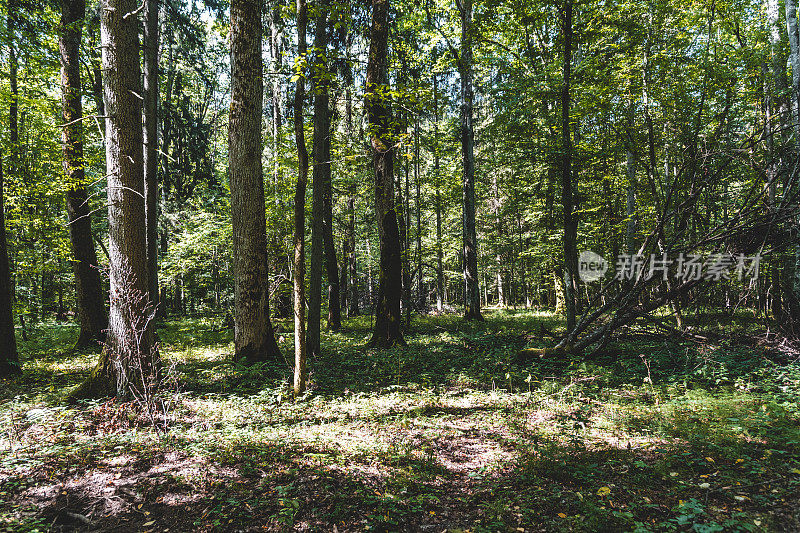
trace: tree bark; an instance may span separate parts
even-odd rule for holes
[[[638,230],[638,221],[636,216],[637,164],[637,154],[634,148],[634,126],[633,122],[634,112],[633,101],[629,102],[628,119],[628,144],[626,147],[626,176],[627,180],[626,189],[626,218],[625,247],[627,255],[636,253],[636,234]]]
[[[101,35],[106,131],[106,161],[110,264],[109,268],[110,288],[109,326],[105,349],[97,366],[88,380],[70,395],[74,398],[113,395],[125,399],[130,399],[143,381],[151,385],[157,373],[158,355],[154,342],[154,327],[151,311],[147,304],[148,282],[145,219],[141,71],[139,57],[138,22],[135,16],[128,16],[139,7],[135,0],[105,0],[101,6]]]
[[[789,60],[792,68],[791,97],[789,106],[791,126],[795,137],[796,151],[800,152],[800,32],[798,28],[797,0],[785,0],[785,12],[790,53]],[[788,286],[785,292],[788,297],[788,309],[791,316],[797,316],[800,311],[800,244],[794,247],[794,256],[787,261],[787,267],[786,281]],[[796,193],[798,185],[796,176],[794,175],[790,185],[791,197]]]
[[[348,316],[352,317],[360,315],[360,308],[358,299],[357,266],[355,231],[355,185],[352,185],[348,200],[347,244],[347,268],[348,288],[349,294],[347,299],[348,305]]]
[[[572,1],[568,0],[565,6],[563,24],[564,45],[563,58],[563,75],[561,100],[562,122],[562,197],[564,238],[563,242],[564,264],[564,299],[567,322],[567,331],[571,332],[575,328],[576,316],[575,304],[577,280],[577,222],[574,212],[571,169],[572,145],[570,122],[570,95],[572,50]]]
[[[372,0],[372,15],[369,52],[367,69],[365,102],[370,128],[375,186],[375,208],[380,244],[380,272],[373,333],[370,346],[389,347],[399,344],[405,344],[401,329],[400,298],[402,288],[401,269],[400,237],[393,193],[394,140],[392,136],[391,113],[388,102],[382,95],[383,83],[388,66],[388,22],[389,0]]]
[[[349,305],[348,310],[348,316],[358,316],[360,313],[358,296],[356,242],[355,209],[355,200],[357,188],[354,180],[349,185],[348,200],[348,215],[346,233],[348,255],[346,259],[349,284],[347,287],[349,294],[347,301]],[[346,128],[349,140],[353,130],[352,117],[352,97],[349,88],[346,91]]]
[[[269,301],[266,238],[265,197],[261,156],[262,145],[261,122],[263,107],[263,71],[261,51],[262,35],[261,0],[233,0],[231,7],[230,45],[231,49],[231,102],[229,124],[229,175],[231,195],[235,289],[235,357],[251,363],[279,357],[280,352],[274,337],[269,311]]]
[[[314,47],[317,51],[314,61],[313,71],[316,84],[314,103],[314,128],[313,145],[314,163],[312,175],[312,225],[311,266],[307,342],[308,352],[313,356],[319,355],[322,306],[322,274],[326,264],[326,201],[325,197],[330,185],[330,121],[327,73],[327,63],[325,59],[325,53],[327,46],[327,11],[325,6],[317,6],[319,9],[316,20]]]
[[[461,25],[462,33],[459,66],[461,82],[461,137],[463,174],[462,178],[463,198],[463,268],[465,283],[465,320],[483,320],[480,308],[480,292],[477,260],[478,254],[475,215],[475,173],[472,70],[473,55],[472,44],[473,35],[472,20],[472,0],[463,0],[461,10]]]
[[[8,255],[4,210],[4,189],[3,184],[4,178],[2,168],[2,155],[0,151],[0,378],[2,378],[21,373],[21,367],[18,355],[14,329],[13,312],[13,305],[11,289],[11,282]]]
[[[436,224],[436,251],[437,265],[436,278],[437,300],[437,312],[443,313],[444,295],[444,281],[443,258],[442,231],[442,207],[440,169],[439,144],[438,127],[439,115],[438,92],[438,78],[436,74],[433,74],[434,121],[433,123],[434,131],[434,145],[433,149],[434,153],[434,172],[436,185],[435,194]]]
[[[159,0],[145,0],[144,40],[143,44],[144,54],[144,128],[143,132],[144,152],[145,198],[145,213],[149,298],[153,306],[159,308],[158,255],[158,110],[159,94]]]
[[[84,347],[104,341],[108,320],[104,303],[105,296],[102,287],[98,261],[92,234],[91,214],[85,182],[83,151],[83,131],[79,51],[83,24],[85,16],[85,0],[61,0],[61,25],[59,39],[61,64],[62,118],[64,122],[62,137],[63,166],[69,188],[66,194],[70,238],[74,257],[72,263],[75,280],[75,292],[80,331],[75,347]]]
[[[414,162],[414,179],[416,192],[415,201],[416,223],[416,267],[418,279],[418,286],[417,305],[419,311],[427,313],[427,307],[426,294],[423,273],[422,240],[421,207],[421,193],[420,152],[420,120],[418,115],[415,120],[414,151],[415,149]]]
[[[293,278],[294,305],[295,351],[294,390],[295,397],[306,391],[306,336],[305,313],[305,212],[308,166],[308,154],[305,142],[303,114],[303,105],[305,94],[305,77],[299,76],[297,82],[293,103],[295,140],[298,154],[298,175],[294,199]],[[296,0],[298,18],[297,22],[298,42],[298,57],[302,58],[307,52],[306,38],[307,22],[307,6],[305,0]]]

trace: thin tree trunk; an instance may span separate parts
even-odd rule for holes
[[[380,245],[380,274],[373,335],[369,345],[383,347],[405,344],[401,329],[400,298],[402,287],[401,257],[399,229],[393,194],[394,140],[392,136],[391,114],[388,103],[384,98],[381,90],[388,66],[388,48],[389,0],[372,0],[372,18],[369,53],[366,77],[365,105],[370,126],[375,186],[375,207]]]
[[[306,390],[306,354],[305,293],[305,211],[308,165],[308,154],[305,142],[303,114],[303,107],[305,92],[305,78],[300,76],[297,81],[294,98],[294,126],[295,138],[298,155],[298,174],[294,202],[294,230],[293,283],[294,299],[295,355],[294,388],[295,397],[301,394]],[[306,38],[307,16],[306,0],[296,0],[298,18],[297,22],[298,42],[298,56],[303,57],[307,51]]]
[[[16,52],[16,20],[17,0],[8,0],[7,11],[7,34],[9,54],[9,76],[10,92],[9,115],[9,130],[10,160],[9,169],[11,176],[16,175],[19,170],[19,131],[18,108],[19,101],[18,82],[18,62]]]
[[[789,106],[790,121],[795,138],[796,151],[800,152],[800,33],[798,26],[797,0],[786,0],[785,5],[788,39],[790,47],[789,61],[792,67],[791,98]],[[785,292],[788,297],[788,309],[791,316],[797,316],[800,312],[800,245],[795,245],[793,257],[787,261],[787,271],[785,279],[788,286]],[[789,186],[792,197],[798,189],[797,175],[793,174]]]
[[[277,188],[281,180],[280,149],[280,135],[282,116],[282,76],[275,76],[272,81],[271,86],[272,112],[272,136],[273,182]],[[276,1],[272,9],[270,20],[270,46],[272,53],[272,70],[279,73],[283,67],[283,21],[281,17],[282,2]],[[274,201],[278,202],[278,197],[276,193]]]
[[[343,273],[346,267],[348,284],[342,290],[348,292],[347,305],[342,305],[347,309],[348,315],[352,317],[360,314],[358,295],[356,245],[355,200],[358,185],[352,179],[348,188],[346,236],[347,249],[346,264],[343,268]],[[349,88],[346,88],[345,114],[347,137],[349,145],[353,130],[352,115],[352,96]],[[352,152],[348,148],[348,155]]]
[[[440,168],[438,124],[439,117],[438,94],[438,77],[434,73],[433,78],[434,118],[434,148],[434,171],[436,187],[435,194],[436,224],[436,246],[437,268],[436,274],[437,296],[437,312],[443,313],[444,295],[444,281],[443,258],[442,231],[442,208]]]
[[[263,87],[261,47],[262,39],[261,0],[233,0],[231,7],[231,101],[229,129],[229,175],[231,195],[235,289],[235,357],[251,363],[281,356],[274,336],[269,311],[269,300],[266,239],[265,198],[261,156],[261,120],[263,108]]]
[[[637,248],[636,243],[636,235],[638,228],[638,221],[636,217],[636,196],[637,182],[636,178],[637,166],[637,155],[634,149],[633,101],[629,103],[628,120],[628,145],[626,148],[626,176],[627,180],[626,189],[626,219],[625,248],[627,254],[634,254]]]
[[[564,238],[563,246],[564,256],[564,296],[567,321],[567,332],[574,330],[576,319],[575,298],[577,279],[577,222],[573,210],[572,177],[571,172],[572,144],[570,122],[570,95],[572,48],[572,1],[568,0],[564,10],[564,27],[563,76],[561,101],[562,115],[562,195]]]
[[[355,226],[355,184],[353,184],[348,198],[348,220],[347,229],[348,251],[348,261],[349,295],[348,299],[349,305],[349,317],[358,316],[360,312],[357,277],[357,262],[356,249]]]
[[[325,228],[326,221],[325,210],[325,196],[330,178],[330,124],[328,82],[321,74],[327,72],[324,56],[327,45],[327,11],[322,5],[318,7],[314,45],[316,50],[314,74],[315,78],[313,155],[314,161],[312,176],[312,222],[311,267],[308,319],[307,350],[313,356],[319,355],[322,306],[322,279],[323,269],[326,265]]]
[[[421,209],[421,193],[420,152],[420,119],[418,115],[415,120],[415,125],[414,148],[415,152],[414,159],[414,178],[416,193],[415,201],[416,219],[416,252],[418,284],[418,311],[427,313],[427,304],[423,273],[422,240]]]
[[[328,281],[328,326],[331,331],[339,331],[341,327],[341,316],[340,285],[335,243],[333,236],[333,196],[331,166],[331,138],[333,130],[331,126],[331,113],[329,109],[326,120],[327,134],[324,140],[324,160],[323,171],[325,175],[323,182],[324,187],[323,198],[323,234],[326,272]]]
[[[158,114],[159,88],[159,0],[145,0],[144,46],[144,54],[144,132],[145,217],[146,231],[149,296],[150,302],[157,308],[159,303],[158,260]]]
[[[339,331],[341,328],[341,316],[340,285],[336,251],[333,235],[332,192],[330,173],[329,168],[324,201],[324,240],[326,271],[328,280],[328,326],[331,331]],[[328,146],[328,151],[330,156],[330,138],[325,142]]]
[[[98,260],[93,241],[91,215],[85,181],[83,150],[83,131],[79,51],[83,24],[85,16],[85,0],[62,0],[61,5],[62,12],[59,45],[61,62],[62,118],[64,122],[62,129],[62,139],[63,165],[69,187],[66,194],[70,238],[74,257],[72,263],[75,280],[75,292],[80,331],[76,346],[84,347],[104,341],[108,320],[104,303],[105,296],[102,289]]]
[[[402,253],[401,257],[403,290],[402,297],[402,306],[405,313],[405,323],[408,328],[410,324],[411,308],[412,280],[410,272],[410,240],[409,236],[410,214],[410,189],[409,178],[410,162],[407,157],[404,157],[405,162],[404,167],[404,192],[400,193],[400,180],[398,177],[398,190],[399,206],[401,206],[401,213],[399,224]],[[407,115],[404,121],[407,131]]]
[[[480,308],[480,294],[478,268],[478,254],[475,215],[475,168],[474,145],[472,65],[473,59],[472,42],[473,38],[472,17],[473,0],[463,0],[461,12],[461,27],[462,33],[459,66],[461,81],[461,138],[463,174],[462,178],[463,198],[463,268],[465,284],[464,304],[465,308],[465,320],[483,320]]]

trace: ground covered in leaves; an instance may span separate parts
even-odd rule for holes
[[[347,320],[343,332],[325,336],[322,356],[312,361],[311,392],[295,403],[287,392],[291,372],[284,361],[248,368],[231,363],[231,333],[218,318],[164,322],[160,330],[163,353],[179,385],[167,394],[168,430],[156,430],[141,420],[130,406],[105,400],[69,407],[62,402],[66,392],[88,374],[97,353],[71,353],[74,327],[55,324],[43,326],[22,347],[26,374],[0,391],[0,531],[473,531],[800,531],[800,364],[793,355],[741,343],[733,333],[703,344],[645,336],[630,336],[591,360],[556,358],[516,364],[513,356],[521,347],[553,344],[544,334],[562,327],[553,315],[529,311],[489,313],[485,324],[468,324],[454,316],[413,318],[406,349],[368,350],[369,318]],[[282,348],[289,355],[292,334],[283,334]],[[721,318],[720,331],[738,326]]]

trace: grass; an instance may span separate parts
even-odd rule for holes
[[[551,332],[564,328],[559,318],[546,312],[495,311],[482,324],[464,322],[457,316],[414,317],[406,349],[367,350],[370,318],[348,319],[343,332],[324,335],[322,356],[311,362],[311,391],[297,403],[289,395],[290,370],[283,360],[248,368],[231,363],[232,335],[217,319],[199,319],[164,322],[159,332],[165,359],[175,365],[181,387],[169,393],[174,402],[170,430],[163,435],[141,424],[128,406],[106,401],[90,402],[75,408],[62,405],[62,396],[88,374],[96,353],[69,351],[75,328],[53,324],[40,327],[22,347],[26,373],[0,390],[0,531],[333,531],[698,531],[800,531],[800,406],[800,366],[795,360],[729,340],[706,346],[646,337],[624,339],[590,362],[575,358],[538,360],[524,367],[513,363],[515,352],[525,345],[545,346],[553,341],[536,337],[542,324]],[[291,334],[283,334],[282,349],[290,354]]]

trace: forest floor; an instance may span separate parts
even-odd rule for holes
[[[163,355],[180,383],[170,395],[168,431],[156,431],[125,405],[107,401],[67,407],[63,395],[88,374],[97,353],[68,350],[76,332],[73,326],[53,324],[40,327],[22,347],[26,374],[0,390],[0,531],[446,531],[800,531],[800,365],[796,357],[739,340],[749,333],[744,322],[723,317],[709,319],[723,340],[702,345],[644,335],[631,335],[588,362],[577,357],[537,360],[520,366],[511,361],[522,346],[547,346],[553,340],[539,337],[540,325],[557,332],[564,326],[552,313],[495,311],[482,324],[464,323],[458,316],[413,317],[406,349],[367,350],[370,317],[346,320],[343,333],[323,335],[323,355],[312,362],[311,391],[298,403],[287,394],[290,371],[284,361],[247,368],[231,363],[232,336],[219,319],[168,320],[160,328]],[[291,333],[280,344],[290,354]]]

